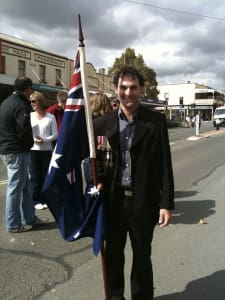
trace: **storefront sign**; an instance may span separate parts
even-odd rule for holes
[[[25,59],[31,59],[31,52],[29,51],[24,50],[17,48],[16,48],[9,46],[3,44],[2,47],[2,53],[15,56],[24,58]]]
[[[65,68],[65,63],[64,61],[49,57],[45,56],[35,53],[34,58],[35,61],[40,62],[46,64],[53,65],[59,67]]]

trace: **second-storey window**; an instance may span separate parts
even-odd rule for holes
[[[21,76],[26,76],[26,62],[22,60],[18,60],[18,75]]]
[[[56,69],[56,86],[61,86],[62,85],[61,80],[61,70],[60,69]]]
[[[46,67],[44,65],[40,65],[39,68],[39,73],[40,81],[44,83],[46,83]]]
[[[1,74],[5,74],[5,56],[3,56],[1,57],[0,66],[0,72]]]
[[[180,107],[181,106],[185,105],[184,104],[183,97],[180,97],[179,100]]]

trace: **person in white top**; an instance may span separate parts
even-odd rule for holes
[[[31,105],[34,111],[31,114],[31,123],[33,135],[34,143],[33,147],[31,149],[30,179],[31,185],[31,193],[34,205],[36,209],[42,209],[47,208],[44,197],[41,192],[42,188],[51,158],[53,147],[52,142],[56,140],[58,136],[57,127],[55,116],[47,112],[47,108],[46,101],[42,93],[36,91],[31,94],[30,99]]]

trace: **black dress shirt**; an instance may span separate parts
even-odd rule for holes
[[[132,143],[134,132],[135,131],[136,117],[134,116],[132,120],[128,121],[121,109],[119,109],[118,114],[119,121],[120,137],[121,162],[119,165],[118,171],[117,184],[123,188],[126,189],[130,190],[132,186],[131,165],[131,161],[130,150]]]

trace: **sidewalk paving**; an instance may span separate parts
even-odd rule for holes
[[[198,135],[191,136],[186,139],[189,140],[198,140],[202,138],[209,138],[216,135],[220,134],[225,133],[225,127],[222,127],[218,130],[216,130],[216,128],[214,132],[213,130],[208,132],[202,133],[201,133]]]

